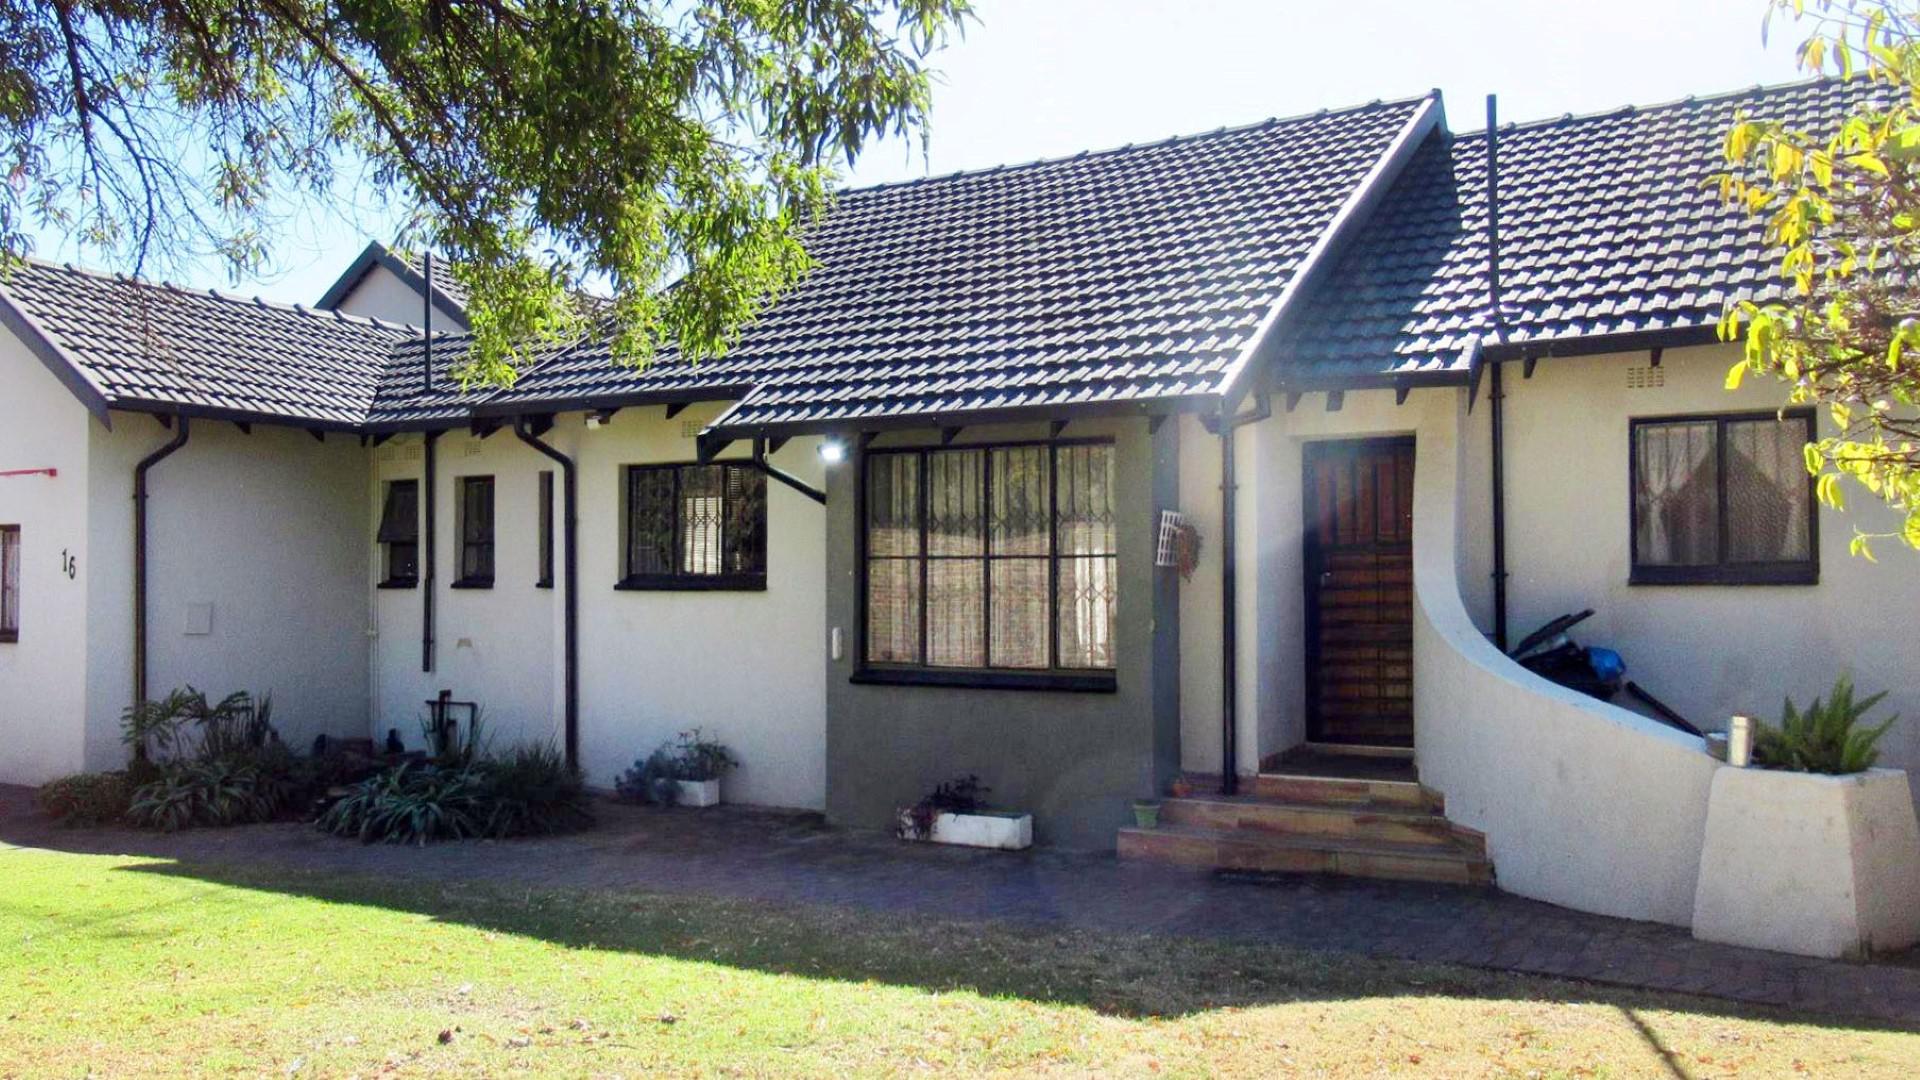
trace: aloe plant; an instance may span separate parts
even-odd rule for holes
[[[1760,723],[1757,729],[1754,750],[1755,763],[1765,768],[1837,775],[1857,773],[1872,767],[1878,759],[1877,743],[1899,718],[1894,714],[1875,726],[1867,726],[1862,719],[1887,696],[1885,690],[1856,701],[1851,676],[1842,674],[1825,700],[1817,696],[1804,711],[1797,709],[1790,696],[1786,699],[1779,728]]]

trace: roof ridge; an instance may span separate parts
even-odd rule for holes
[[[1719,103],[1750,97],[1756,97],[1865,80],[1819,76],[1787,82],[1768,84],[1757,83],[1738,89],[1695,95],[1646,104],[1627,103],[1609,108],[1581,113],[1567,112],[1556,116],[1519,121],[1504,122],[1499,125],[1501,132],[1532,130],[1538,128]],[[1487,128],[1483,127],[1453,133],[1455,139],[1485,138]]]
[[[1235,125],[1224,125],[1210,130],[1171,135],[1160,139],[1078,151],[1066,154],[957,170],[940,174],[837,189],[834,198],[940,183],[1055,165],[1158,147],[1191,143],[1234,135],[1273,126],[1396,106],[1409,106],[1439,96],[1440,90],[1433,89],[1418,95],[1396,99],[1375,98],[1369,101],[1336,107],[1327,107],[1284,116],[1275,116]]]
[[[20,261],[32,266],[145,290],[168,292],[185,296],[200,296],[235,305],[252,306],[291,313],[318,320],[332,319],[345,323],[368,326],[389,331],[419,331],[417,327],[371,317],[344,313],[337,310],[313,308],[297,303],[269,299],[256,294],[251,296],[214,289],[200,289],[179,285],[167,280],[154,281],[114,271],[108,271],[25,255]]]

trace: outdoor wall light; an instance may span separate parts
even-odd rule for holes
[[[831,465],[843,462],[846,456],[846,447],[843,441],[835,439],[827,439],[820,443],[818,450],[819,456],[824,463]]]

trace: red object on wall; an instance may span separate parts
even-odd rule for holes
[[[43,475],[51,478],[57,476],[57,468],[38,468],[34,469],[0,470],[0,477],[9,477]]]

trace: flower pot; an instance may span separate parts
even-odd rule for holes
[[[708,807],[721,803],[720,780],[715,779],[700,781],[675,780],[678,791],[677,805],[692,807]]]
[[[1138,800],[1133,803],[1133,811],[1136,824],[1139,828],[1148,829],[1157,827],[1160,810],[1160,803],[1155,800]]]
[[[1840,776],[1722,766],[1713,773],[1694,910],[1693,934],[1700,939],[1827,958],[1858,957],[1895,951],[1920,942],[1920,832],[1906,773],[1884,768]]]
[[[899,835],[908,839],[919,839],[934,843],[1007,850],[1022,850],[1032,845],[1032,819],[1030,814],[1011,812],[981,811],[970,813],[943,812],[936,815],[927,837],[914,836],[911,812],[904,810],[900,813]]]

